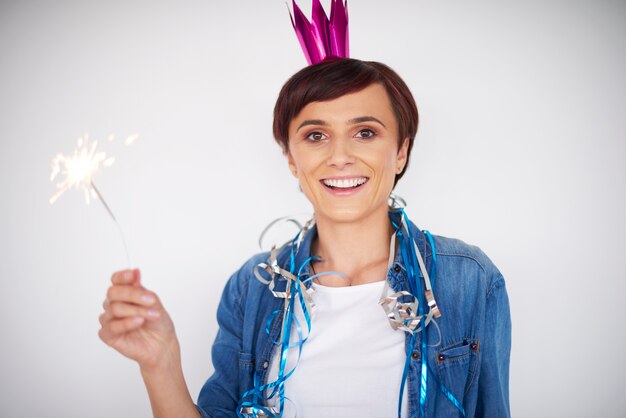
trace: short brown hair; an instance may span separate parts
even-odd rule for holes
[[[364,61],[348,58],[332,58],[317,64],[306,67],[295,74],[285,83],[280,92],[274,108],[273,135],[284,151],[288,151],[289,147],[288,129],[291,122],[307,104],[312,102],[333,100],[344,95],[357,92],[375,83],[383,85],[389,97],[398,124],[399,146],[405,138],[409,138],[409,145],[407,153],[407,163],[401,173],[396,176],[394,184],[400,179],[406,170],[417,130],[419,118],[416,103],[410,91],[405,83],[396,72],[384,64],[372,61]]]

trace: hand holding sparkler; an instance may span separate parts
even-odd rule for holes
[[[107,344],[126,356],[138,362],[150,397],[154,416],[159,417],[200,417],[189,393],[183,376],[179,345],[171,319],[156,294],[142,287],[139,270],[123,270],[113,274],[104,305],[104,311],[99,318],[101,326],[99,336]],[[114,160],[101,151],[97,151],[97,140],[90,144],[87,135],[78,139],[78,146],[71,155],[57,154],[52,163],[51,182],[60,172],[64,177],[57,185],[58,190],[50,199],[51,205],[68,189],[75,188],[84,192],[87,205],[92,198],[99,198],[112,219],[116,223],[126,251],[128,265],[130,265],[130,258],[123,232],[113,213],[94,183],[93,177],[101,167],[109,167]],[[138,136],[134,135],[126,139],[125,144],[130,145]],[[109,136],[109,142],[113,141],[113,136]]]
[[[183,374],[179,344],[172,321],[156,294],[142,287],[139,269],[119,271],[113,274],[104,305],[104,311],[99,318],[101,325],[99,336],[108,345],[127,357],[138,362],[151,402],[154,417],[188,417],[201,418],[190,396]]]
[[[142,367],[151,368],[155,367],[165,354],[178,344],[172,321],[155,293],[148,290],[141,285],[140,271],[137,269],[118,271],[111,276],[111,285],[108,289],[107,296],[103,305],[104,311],[100,317],[101,328],[99,335],[104,342],[124,355],[138,362]]]

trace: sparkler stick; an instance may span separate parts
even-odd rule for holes
[[[131,260],[130,255],[124,233],[119,222],[118,222],[113,213],[104,199],[102,195],[98,189],[95,185],[92,180],[90,184],[92,188],[115,223],[120,234],[121,239],[125,250],[127,265],[130,269],[131,265]]]

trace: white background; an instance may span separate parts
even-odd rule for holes
[[[112,132],[119,140],[101,147],[118,157],[114,165],[94,179],[121,223],[128,239],[133,264],[142,267],[145,285],[157,291],[173,316],[181,340],[185,373],[193,398],[211,372],[210,346],[216,332],[215,309],[225,279],[257,250],[256,240],[264,225],[278,216],[311,211],[271,136],[272,106],[283,81],[305,65],[283,1],[1,1],[0,5],[0,417],[148,417],[151,411],[136,365],[99,342],[97,319],[111,272],[126,266],[118,231],[98,201],[87,208],[78,192],[67,193],[51,206],[50,162],[57,152],[69,153],[84,132],[103,141]],[[625,290],[623,266],[626,249],[626,82],[626,3],[619,1],[377,1],[351,0],[351,56],[388,63],[407,81],[419,104],[421,123],[409,171],[396,190],[409,202],[408,212],[417,226],[481,246],[507,278],[513,320],[513,346],[510,381],[512,410],[515,417],[618,417],[626,414],[624,342]],[[132,147],[122,148],[120,140],[133,133],[142,135]]]

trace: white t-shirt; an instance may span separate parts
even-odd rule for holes
[[[372,283],[345,287],[328,287],[313,283],[315,307],[312,314],[312,326],[308,341],[304,344],[300,361],[294,373],[285,383],[285,396],[291,400],[285,403],[285,418],[292,418],[297,414],[298,418],[321,417],[329,418],[362,417],[397,417],[398,398],[405,358],[405,332],[393,330],[379,302],[384,286],[384,280]],[[275,381],[278,374],[280,353],[277,349],[273,356],[268,382]],[[291,348],[287,362],[286,373],[293,368],[297,359],[297,348]],[[306,336],[306,326],[301,309],[297,308],[296,315]],[[406,416],[407,401],[406,394],[403,398],[402,416]],[[270,406],[278,406],[278,395],[270,400]],[[297,333],[294,326],[291,336],[291,342],[297,341]]]

